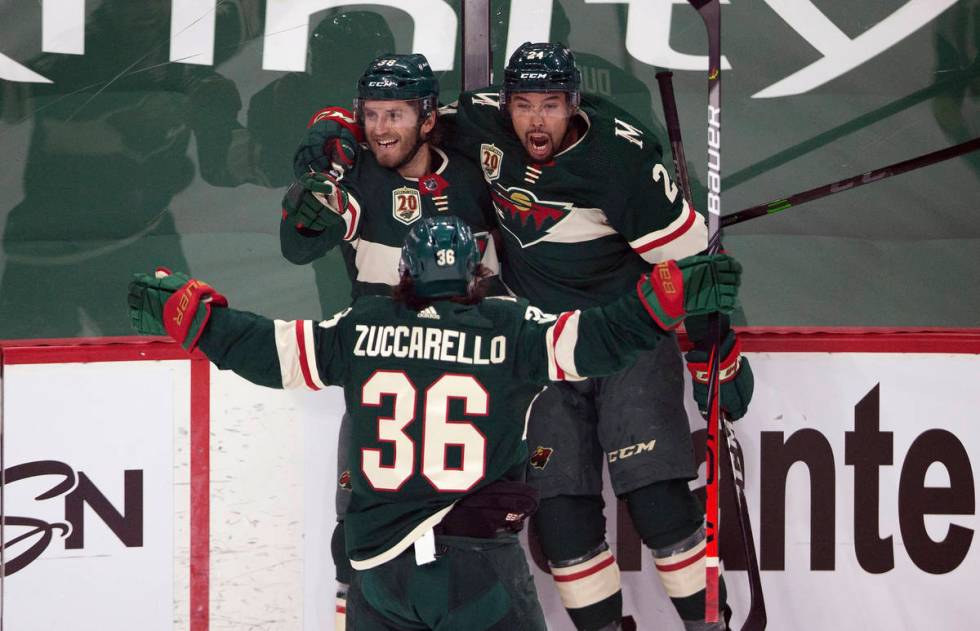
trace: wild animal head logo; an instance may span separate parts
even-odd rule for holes
[[[514,236],[525,247],[544,239],[547,234],[570,215],[573,208],[572,203],[543,200],[539,200],[532,192],[516,187],[506,188],[496,185],[490,191],[502,227]]]
[[[544,469],[547,465],[553,453],[553,448],[538,446],[534,451],[530,457],[530,465],[537,469]]]

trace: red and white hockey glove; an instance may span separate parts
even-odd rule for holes
[[[714,312],[729,313],[735,308],[742,266],[733,258],[724,254],[691,256],[677,261],[671,260],[656,264],[649,274],[643,275],[637,283],[637,293],[646,310],[658,325],[665,330],[674,330],[689,315],[701,315]]]
[[[294,173],[297,179],[311,172],[327,172],[333,170],[341,172],[353,166],[360,150],[360,144],[364,139],[363,131],[350,111],[339,107],[328,107],[316,113],[311,119],[305,136],[294,154]]]
[[[227,307],[227,299],[207,284],[161,267],[152,274],[136,273],[129,285],[128,301],[130,318],[133,327],[140,335],[169,335],[187,351],[194,349],[210,317],[212,306]]]
[[[745,416],[754,391],[754,378],[748,359],[741,355],[739,342],[734,331],[729,329],[723,338],[720,347],[720,367],[719,371],[720,389],[719,408],[733,421]],[[708,395],[709,349],[695,348],[685,355],[688,369],[692,376],[693,395],[703,416],[707,419],[708,411]]]

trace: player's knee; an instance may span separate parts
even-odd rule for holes
[[[619,568],[605,540],[605,523],[602,510],[604,505],[601,496],[562,496],[543,500],[532,521],[543,552],[548,559],[551,572],[559,597],[578,629],[597,629],[622,616],[622,600]]]
[[[672,546],[684,540],[703,527],[704,514],[702,505],[695,495],[691,492],[685,480],[676,479],[654,483],[625,494],[621,497],[626,501],[634,526],[646,546],[654,551]]]
[[[532,518],[532,525],[538,538],[543,553],[552,564],[582,557],[601,546],[605,540],[605,522],[603,513],[604,503],[601,496],[577,496],[559,496],[541,500],[538,510]],[[568,526],[574,524],[573,529]]]
[[[335,527],[331,540],[331,553],[335,567],[336,579],[338,583],[346,584],[350,584],[351,580],[352,568],[346,552],[346,541],[344,531],[344,522],[338,521]]]

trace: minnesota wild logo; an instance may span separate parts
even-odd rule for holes
[[[553,453],[553,448],[538,446],[530,457],[530,462],[533,467],[539,469],[544,469],[547,465]]]
[[[569,216],[573,208],[573,204],[569,202],[539,200],[532,192],[516,187],[504,189],[501,185],[494,185],[490,191],[502,227],[509,232],[525,247],[540,241],[558,224]]]
[[[349,470],[345,470],[340,476],[338,480],[338,485],[340,489],[347,490],[351,490],[351,475]]]

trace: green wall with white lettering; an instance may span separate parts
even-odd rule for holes
[[[77,15],[44,13],[41,3],[5,3],[0,14],[0,339],[130,334],[124,291],[130,274],[163,265],[188,272],[217,286],[238,307],[284,318],[315,317],[336,311],[349,301],[347,274],[336,253],[311,266],[293,266],[278,253],[279,202],[291,176],[290,157],[311,113],[325,104],[349,104],[357,77],[371,57],[386,50],[425,52],[438,70],[446,103],[459,91],[459,0],[335,5],[305,16],[295,3],[238,0],[174,9],[169,1],[89,0]],[[830,0],[775,9],[764,1],[723,4],[723,52],[730,67],[723,72],[722,205],[726,214],[980,136],[980,1],[919,0],[866,3]],[[980,326],[980,156],[972,154],[733,227],[726,232],[726,245],[746,266],[740,323],[759,326]],[[706,39],[701,21],[689,6],[668,1],[513,0],[492,3],[493,67],[499,77],[506,54],[524,38],[562,40],[576,51],[587,89],[610,97],[665,137],[654,73],[672,67],[689,165],[698,180],[696,198],[702,199],[706,159]]]

